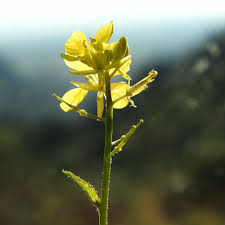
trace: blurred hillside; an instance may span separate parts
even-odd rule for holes
[[[147,62],[139,69],[139,73],[142,77],[152,68],[158,71],[159,75],[148,90],[134,99],[139,108],[128,108],[115,112],[115,140],[128,130],[131,125],[137,122],[139,118],[144,118],[145,122],[143,126],[130,141],[120,156],[116,156],[113,162],[111,196],[111,211],[110,218],[111,224],[126,225],[225,225],[225,125],[224,121],[225,109],[225,33],[222,32],[212,36],[199,47],[180,58],[151,63]],[[56,101],[49,96],[52,89],[63,93],[68,87],[67,82],[52,77],[49,83],[49,78],[44,76],[38,77],[32,77],[32,82],[26,77],[17,76],[17,70],[13,70],[2,58],[0,64],[1,72],[8,76],[1,77],[0,88],[0,95],[4,97],[1,103],[0,144],[0,163],[1,167],[0,198],[0,224],[5,225],[13,224],[17,225],[68,224],[85,225],[98,223],[94,208],[86,201],[86,197],[61,174],[61,168],[69,169],[88,180],[100,191],[100,181],[104,132],[103,125],[97,122],[78,117],[75,113],[67,113],[61,112]],[[39,120],[32,121],[32,113],[42,115]]]

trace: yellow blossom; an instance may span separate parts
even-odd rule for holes
[[[130,79],[126,73],[129,71],[131,62],[131,56],[129,56],[129,49],[126,37],[121,37],[117,42],[107,43],[110,39],[113,32],[113,23],[111,22],[102,26],[97,32],[94,39],[92,36],[88,42],[84,33],[80,31],[75,31],[72,35],[67,41],[65,45],[65,53],[62,53],[61,56],[64,60],[66,64],[69,68],[74,69],[69,71],[73,74],[88,75],[98,73],[99,70],[108,70],[113,76],[120,75],[126,79]]]
[[[147,84],[153,81],[157,75],[156,71],[152,70],[149,75],[134,85],[130,87],[130,76],[126,73],[130,70],[131,58],[129,54],[129,49],[126,37],[122,36],[118,41],[108,43],[113,33],[113,23],[111,22],[104,25],[99,29],[94,37],[90,37],[90,41],[88,41],[84,33],[80,31],[75,31],[65,44],[65,53],[61,54],[67,66],[72,69],[69,72],[76,75],[83,75],[88,83],[83,83],[72,81],[76,88],[72,89],[65,93],[62,98],[63,102],[61,102],[60,106],[65,112],[72,110],[72,106],[76,106],[83,101],[89,91],[97,92],[97,114],[98,118],[102,117],[104,109],[104,97],[106,100],[106,83],[107,81],[111,82],[111,79],[115,76],[120,75],[129,82],[128,83],[120,82],[110,84],[111,95],[113,106],[112,108],[121,109],[127,106],[129,102],[135,108],[134,102],[130,98],[140,93],[148,87]]]
[[[101,119],[104,109],[104,99],[106,95],[105,94],[105,84],[101,85],[97,75],[86,75],[85,78],[88,82],[89,83],[83,83],[72,81],[70,82],[73,84],[78,87],[67,91],[62,98],[64,101],[69,103],[74,106],[76,106],[83,101],[89,91],[96,91],[97,93],[97,114]],[[111,93],[112,99],[113,101],[117,99],[126,94],[126,90],[130,87],[127,83],[123,82],[119,82],[115,83],[111,83]],[[119,109],[123,108],[127,106],[129,102],[129,99],[125,97],[115,103],[113,107],[117,109]],[[61,103],[60,106],[66,113],[71,110],[73,109],[64,103]]]

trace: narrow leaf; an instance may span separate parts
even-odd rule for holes
[[[72,172],[63,170],[62,172],[78,184],[81,188],[88,196],[94,205],[98,208],[101,202],[101,200],[98,195],[94,187],[84,180],[80,178],[80,177],[73,174]]]

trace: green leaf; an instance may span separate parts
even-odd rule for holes
[[[63,170],[62,172],[78,184],[81,188],[88,196],[94,205],[98,208],[99,208],[101,201],[101,200],[98,195],[94,187],[90,184],[84,180],[80,178],[80,177],[73,174],[72,172]]]

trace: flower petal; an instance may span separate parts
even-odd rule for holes
[[[88,91],[98,91],[98,86],[91,85],[89,84],[83,83],[72,81],[70,82],[75,85],[79,88],[81,88]]]
[[[118,43],[118,41],[114,41],[116,42],[106,43],[102,43],[103,49],[104,50],[111,50],[115,48],[115,47]]]
[[[131,62],[131,55],[125,57],[120,61],[116,61],[112,63],[104,69],[109,69],[110,73],[111,71],[110,75],[111,77],[113,72],[113,77],[116,74],[118,75],[118,73],[115,73],[113,71],[115,70],[112,68],[116,68],[118,70],[120,68],[122,68],[124,71],[125,72],[129,71]]]
[[[113,101],[119,98],[124,95],[126,95],[126,91],[129,87],[129,85],[127,83],[123,82],[117,82],[119,83],[115,83],[111,84],[111,91],[112,99]],[[117,109],[121,109],[127,106],[129,102],[129,101],[127,97],[126,97],[122,98],[122,99],[115,103],[113,107]]]
[[[69,73],[77,75],[89,75],[94,74],[98,71],[94,70],[83,70],[75,71],[69,70]]]
[[[130,82],[131,78],[128,74],[127,74],[121,69],[118,70],[120,74],[122,77]]]
[[[130,59],[119,68],[122,70],[123,70],[123,72],[127,73],[130,69],[130,65],[132,61],[131,59]]]
[[[83,57],[78,56],[74,56],[62,53],[59,55],[64,59],[68,60],[69,61],[77,61],[81,59]]]
[[[70,54],[71,55],[80,55],[80,56],[84,54],[85,50],[85,48],[83,44],[86,39],[87,42],[87,39],[84,33],[79,31],[77,31],[72,34],[72,35],[67,41],[65,45],[65,49],[66,53]]]
[[[74,69],[75,70],[91,70],[92,68],[85,64],[80,61],[72,61],[64,60],[65,64],[70,68]]]
[[[130,69],[130,65],[132,61],[131,60],[130,58],[129,60],[122,65],[118,71],[117,69],[117,72],[113,75],[115,76],[120,75],[125,78],[126,79],[128,79],[124,77],[125,76],[121,74],[119,70],[120,70],[124,73],[126,74]],[[115,70],[113,69],[109,70],[111,71]]]
[[[75,106],[77,106],[80,102],[84,101],[83,100],[86,96],[88,92],[89,91],[79,88],[76,88],[72,89],[65,93],[62,98],[63,100]],[[60,103],[60,106],[63,111],[67,112],[73,109],[64,103]]]
[[[95,38],[97,42],[105,42],[107,43],[110,39],[113,32],[113,23],[112,21],[108,24],[106,24],[101,27],[97,32]]]
[[[104,110],[104,101],[103,94],[105,94],[101,91],[99,91],[97,95],[97,116],[101,118]]]

